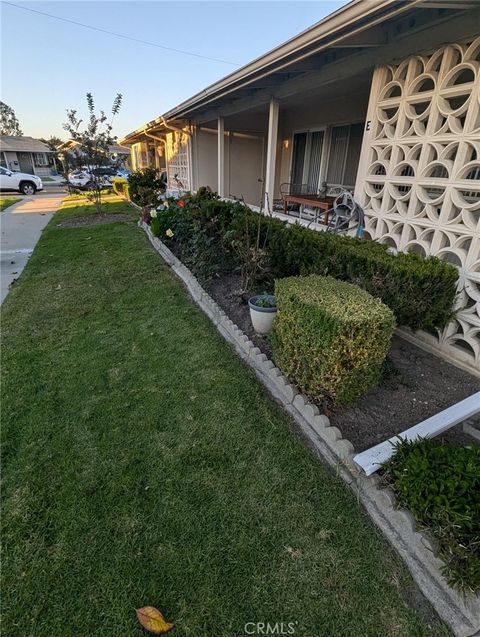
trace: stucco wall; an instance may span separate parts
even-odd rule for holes
[[[262,181],[264,177],[265,166],[264,163],[264,138],[249,136],[234,133],[229,135],[228,154],[228,171],[226,171],[226,184],[227,188],[226,195],[232,195],[238,197],[243,197],[248,204],[259,206],[261,201],[263,185]]]
[[[209,130],[198,128],[195,134],[195,160],[195,188],[197,189],[202,186],[208,186],[214,191],[218,191],[218,172],[217,159],[218,155],[217,148],[218,144],[217,133],[215,130]]]
[[[224,168],[225,180],[225,196],[243,197],[248,204],[255,205],[260,205],[262,190],[262,184],[259,180],[264,178],[264,137],[230,131],[226,131],[224,139],[225,147],[225,164]],[[201,186],[207,186],[218,192],[218,139],[216,130],[203,128],[197,128],[195,132],[195,138],[193,146],[194,162],[194,188],[198,189]]]

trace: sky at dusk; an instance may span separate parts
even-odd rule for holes
[[[166,111],[212,83],[305,29],[345,4],[345,0],[327,0],[315,2],[256,2],[248,1],[218,2],[102,1],[13,2],[18,5],[138,39],[224,61],[208,60],[131,41],[20,9],[1,1],[1,99],[14,108],[24,133],[35,137],[66,136],[62,126],[67,108],[75,108],[82,114],[85,110],[85,93],[92,92],[98,107],[108,111],[117,92],[123,93],[123,106],[115,124],[115,133],[120,137]]]

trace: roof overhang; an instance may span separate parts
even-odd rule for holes
[[[435,9],[461,11],[479,6],[477,0],[354,0],[348,4],[286,42],[209,86],[159,117],[145,124],[123,138],[122,143],[136,143],[146,131],[166,132],[168,125],[165,123],[175,121],[177,126],[182,126],[200,112],[205,111],[242,95],[250,97],[265,89],[275,96],[276,88],[286,81],[312,71],[318,70],[318,56],[333,51],[333,55],[345,55],[352,51],[357,52],[385,45],[385,30],[382,26],[387,22],[413,10]]]

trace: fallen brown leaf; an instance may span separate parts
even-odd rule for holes
[[[160,611],[154,607],[150,606],[147,606],[142,608],[136,609],[137,618],[143,627],[150,632],[158,635],[166,633],[174,628],[174,624],[168,623],[165,619]]]

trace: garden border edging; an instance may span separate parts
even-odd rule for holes
[[[169,249],[159,238],[154,237],[148,225],[140,221],[139,225],[143,228],[154,248],[182,281],[193,299],[214,324],[222,336],[234,347],[236,352],[251,369],[270,393],[294,419],[303,434],[312,445],[317,456],[335,470],[356,494],[371,518],[403,559],[416,583],[442,619],[448,624],[457,637],[473,637],[480,632],[480,597],[465,598],[450,587],[440,571],[443,562],[434,555],[434,545],[426,534],[416,531],[413,515],[407,509],[394,509],[395,499],[392,489],[380,489],[378,476],[364,476],[353,461],[354,448],[351,442],[343,438],[339,428],[330,425],[329,419],[291,384],[271,360],[267,358],[233,322],[203,288],[193,274]]]

